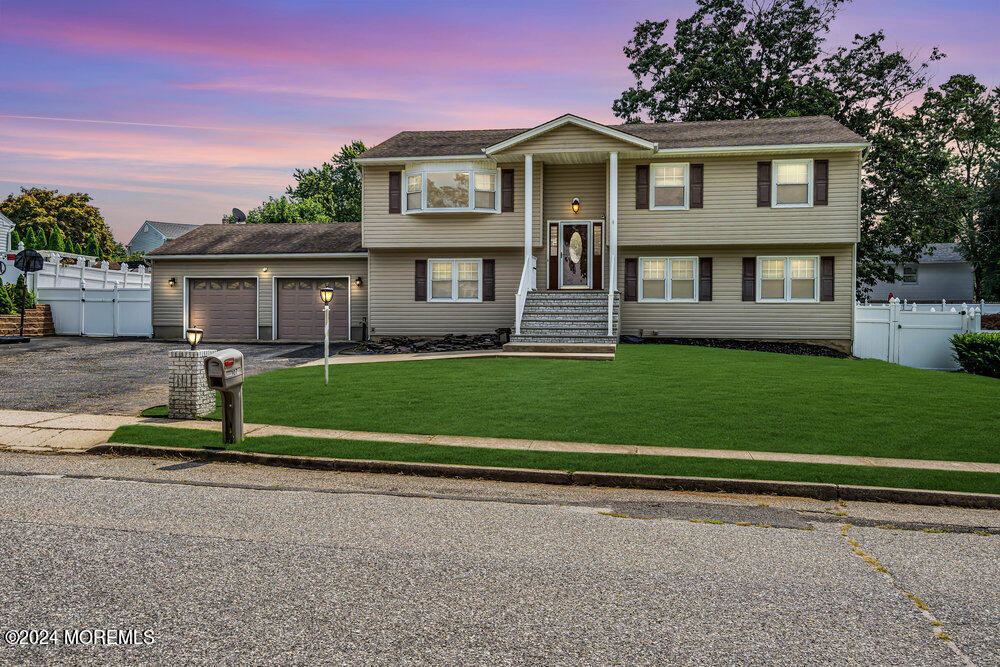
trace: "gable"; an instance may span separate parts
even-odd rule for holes
[[[565,151],[635,151],[637,146],[585,127],[572,123],[566,123],[555,128],[496,152],[495,154],[513,153],[541,153]]]

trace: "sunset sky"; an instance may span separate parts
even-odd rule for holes
[[[246,209],[285,189],[293,168],[317,165],[353,138],[373,144],[403,129],[443,129],[532,126],[569,111],[602,122],[612,121],[611,102],[631,82],[621,50],[637,20],[684,17],[692,12],[694,0],[563,2],[508,0],[501,2],[407,2],[290,0],[223,2],[180,0],[145,2],[0,0],[0,199],[25,184],[91,192],[119,241],[126,242],[144,219],[196,223],[215,222],[234,205]],[[921,56],[938,44],[949,56],[934,68],[937,84],[956,72],[971,72],[990,85],[1000,84],[1000,0],[921,1],[917,0],[857,0],[838,20],[832,42],[882,28],[892,45]]]

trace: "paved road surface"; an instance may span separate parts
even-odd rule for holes
[[[0,408],[30,410],[79,412],[84,411],[109,414],[137,414],[148,407],[167,403],[168,351],[184,347],[181,343],[138,339],[112,339],[69,337],[45,337],[23,345],[0,345]],[[322,355],[321,345],[233,344],[245,354],[248,375],[300,364]]]
[[[152,629],[156,643],[129,647],[11,647],[0,642],[0,662],[24,663],[46,661],[176,663],[442,663],[453,664],[568,663],[804,664],[809,663],[998,664],[1000,655],[1000,512],[762,498],[560,487],[315,472],[141,459],[22,455],[0,454],[0,621],[2,629]]]

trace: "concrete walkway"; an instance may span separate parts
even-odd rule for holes
[[[259,424],[244,424],[245,436],[259,437],[280,435],[319,438],[541,451],[715,458],[740,460],[832,464],[970,472],[1000,473],[1000,463],[963,462],[756,451],[622,445],[481,437],[390,433],[295,427]],[[140,424],[217,431],[221,430],[218,421],[172,420],[160,418],[5,410],[0,410],[0,448],[17,451],[79,453],[95,445],[104,443],[118,426]]]

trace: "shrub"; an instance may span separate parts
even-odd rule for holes
[[[36,304],[36,295],[34,291],[26,290],[24,276],[23,274],[18,277],[16,284],[11,284],[6,287],[7,294],[14,307],[14,312],[20,312],[22,300],[22,293],[26,291],[25,300],[25,308],[28,309],[34,308]]]
[[[0,280],[0,315],[7,314],[13,314],[17,311],[11,299],[8,291],[8,287],[3,284],[2,280]]]
[[[953,348],[955,358],[965,372],[997,378],[1000,378],[1000,332],[981,332],[979,333],[966,333],[956,334],[951,337],[951,344]]]

